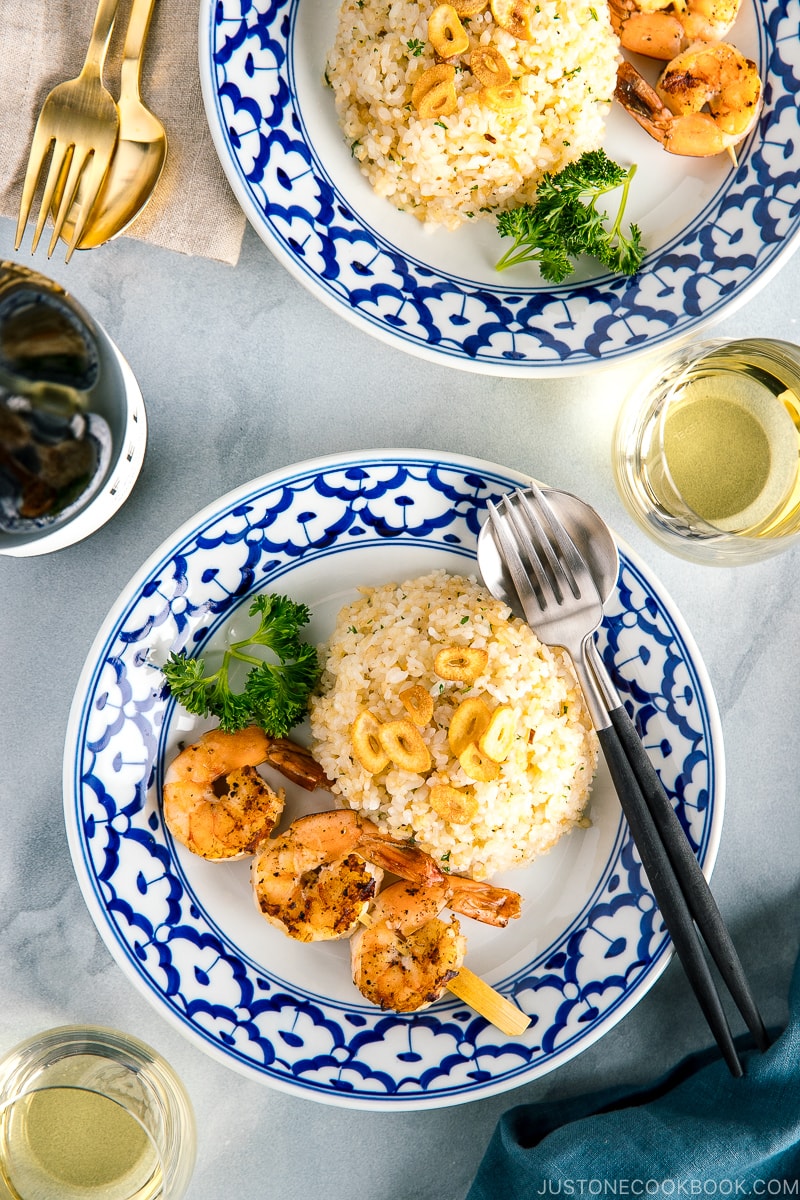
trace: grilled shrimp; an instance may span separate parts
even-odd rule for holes
[[[283,810],[285,794],[274,792],[254,768],[268,759],[270,738],[257,727],[251,726],[234,733],[226,733],[218,728],[204,733],[198,741],[182,750],[166,770],[163,791],[163,813],[166,824],[173,836],[195,854],[212,861],[230,861],[253,853],[259,842],[270,834]]]
[[[741,0],[609,0],[611,23],[623,47],[630,51],[669,62],[696,41],[712,42],[722,40],[727,36],[738,14]]]
[[[732,150],[750,131],[758,118],[762,95],[762,85],[755,63],[745,57],[734,47],[725,42],[711,45],[697,44],[668,63],[654,89],[627,61],[619,65],[615,97],[638,123],[671,154],[704,157]]]
[[[366,911],[386,870],[419,883],[436,883],[444,877],[430,856],[409,843],[392,839],[354,811],[341,809],[307,815],[294,821],[284,833],[262,844],[251,868],[251,881],[257,905],[266,919],[291,937],[304,942],[349,937]]]
[[[467,915],[498,925],[519,914],[519,897],[517,893],[459,877],[445,877],[439,882],[427,885],[403,881],[391,885],[380,893],[369,915],[368,924],[356,932],[351,939],[351,964],[354,983],[365,997],[382,1008],[400,1012],[411,1012],[426,1007],[440,997],[462,966],[467,944],[456,918],[441,919],[442,910],[449,905]]]
[[[462,965],[466,950],[466,940],[456,919],[442,920],[438,915],[447,904],[447,881],[428,887],[400,880],[382,892],[373,908],[369,926],[358,930],[351,939],[351,964],[354,983],[365,997],[382,1008],[402,1012],[411,1012],[426,1007],[441,996]]]

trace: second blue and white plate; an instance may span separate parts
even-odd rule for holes
[[[339,0],[201,0],[199,35],[200,73],[211,136],[232,189],[256,231],[290,272],[336,312],[386,343],[441,364],[495,375],[549,377],[587,372],[602,364],[618,364],[698,332],[729,313],[764,285],[795,250],[800,234],[797,175],[800,146],[800,41],[796,0],[756,0],[743,6],[729,39],[758,64],[766,97],[757,127],[737,149],[738,166],[724,154],[704,160],[669,155],[615,104],[608,120],[605,149],[618,163],[638,165],[625,218],[639,223],[648,253],[636,277],[612,276],[585,263],[562,286],[545,285],[531,263],[497,274],[495,264],[505,248],[491,220],[478,220],[454,232],[427,233],[412,215],[400,213],[372,192],[337,125],[332,94],[324,81],[326,56],[334,40]],[[658,64],[641,67],[655,79]]]
[[[467,920],[468,965],[533,1018],[524,1036],[509,1039],[451,995],[411,1016],[382,1012],[365,1001],[350,982],[348,943],[295,944],[261,918],[250,895],[247,862],[212,865],[176,845],[161,821],[162,774],[180,742],[190,741],[210,724],[189,716],[167,696],[159,666],[172,648],[204,651],[244,618],[253,592],[272,589],[308,603],[314,615],[306,636],[322,641],[358,586],[410,578],[438,567],[477,576],[477,537],[487,504],[526,479],[499,466],[462,457],[393,450],[331,457],[285,468],[225,495],[170,537],[126,587],[97,636],[76,691],[64,752],[64,801],[69,844],[81,890],[102,937],[128,978],[190,1039],[221,1062],[277,1088],[333,1104],[386,1109],[413,1109],[462,1103],[528,1083],[571,1059],[613,1027],[647,993],[670,958],[670,945],[604,768],[599,770],[591,795],[591,828],[575,830],[532,866],[502,878],[525,898],[522,918],[500,931]],[[710,875],[721,831],[724,787],[723,753],[716,704],[699,654],[674,605],[643,564],[623,546],[619,579],[601,633],[601,647],[704,868]],[[331,797],[287,788],[287,816],[332,805]]]

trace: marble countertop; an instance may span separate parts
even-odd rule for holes
[[[158,1049],[177,1068],[191,1095],[198,1121],[199,1156],[188,1200],[299,1199],[319,1190],[330,1200],[461,1200],[499,1115],[513,1103],[567,1096],[602,1085],[650,1080],[711,1039],[679,964],[673,961],[643,1001],[598,1043],[539,1081],[491,1099],[419,1113],[376,1113],[329,1107],[269,1089],[229,1070],[186,1041],[141,995],[110,957],[83,902],[68,852],[62,815],[61,761],[69,704],[93,638],[120,591],[153,550],[186,519],[230,489],[277,467],[332,452],[395,446],[441,450],[490,459],[583,495],[646,560],[683,613],[704,658],[718,701],[726,747],[727,809],[713,886],[769,1025],[784,1022],[789,979],[799,943],[796,748],[800,723],[799,546],[760,565],[719,569],[684,562],[650,543],[624,512],[613,486],[608,449],[618,404],[641,366],[544,382],[471,375],[402,354],[351,326],[306,292],[248,229],[238,267],[180,256],[126,238],[64,263],[28,260],[63,284],[103,323],[133,367],[144,395],[149,425],[148,455],[133,494],[114,519],[81,544],[35,559],[0,558],[4,699],[0,733],[2,845],[0,872],[0,1054],[34,1032],[65,1023],[96,1023],[130,1031]],[[713,328],[723,336],[773,336],[800,342],[800,267],[796,258],[741,308]],[[0,258],[14,258],[12,222],[0,220]]]

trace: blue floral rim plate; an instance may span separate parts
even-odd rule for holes
[[[773,0],[756,0],[744,6],[729,39],[758,64],[765,87],[765,101],[757,128],[737,149],[738,166],[724,154],[710,159],[679,158],[665,152],[616,105],[607,120],[606,150],[617,162],[638,165],[626,214],[640,225],[648,252],[642,270],[633,278],[596,273],[587,261],[563,286],[545,285],[531,263],[498,274],[494,266],[505,248],[491,219],[477,219],[455,232],[426,233],[416,219],[372,194],[336,124],[332,94],[324,80],[326,57],[334,37],[339,0],[201,0],[199,39],[200,71],[207,117],[222,167],[251,224],[285,267],[316,296],[361,329],[398,348],[445,365],[497,375],[550,376],[579,373],[626,360],[695,333],[729,313],[766,283],[796,248],[800,223],[797,199],[797,157],[800,140],[800,47],[796,8]],[[643,65],[654,79],[658,65]]]
[[[477,577],[477,536],[487,505],[527,478],[487,462],[421,451],[389,450],[321,458],[274,472],[226,495],[170,536],[123,591],[88,655],[72,706],[64,758],[64,799],[69,844],[80,886],[96,925],[118,964],[158,1011],[212,1057],[276,1088],[336,1105],[409,1110],[467,1102],[528,1083],[570,1060],[612,1028],[649,990],[670,958],[670,945],[604,768],[599,769],[592,791],[589,828],[575,830],[532,866],[501,877],[524,897],[523,916],[502,931],[467,920],[468,965],[533,1018],[525,1035],[510,1039],[451,995],[412,1016],[383,1012],[364,1000],[350,981],[348,943],[296,944],[262,919],[250,895],[248,861],[217,865],[197,858],[175,843],[163,825],[160,800],[164,764],[211,723],[189,716],[167,696],[159,666],[173,648],[207,650],[246,614],[253,592],[277,590],[311,606],[310,640],[324,641],[342,604],[354,598],[358,586],[412,578],[438,567]],[[602,651],[707,874],[712,870],[723,818],[724,768],[719,718],[703,662],[675,607],[644,566],[622,546],[620,575],[599,637]],[[328,793],[303,793],[288,784],[286,819],[334,804]],[[287,782],[264,768],[274,787]]]

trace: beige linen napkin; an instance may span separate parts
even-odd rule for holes
[[[230,189],[215,152],[204,111],[198,69],[198,28],[199,0],[156,0],[149,36],[145,47],[141,89],[143,101],[164,124],[169,141],[166,165],[151,202],[125,234],[166,248],[235,264],[238,259],[246,220]],[[0,7],[0,215],[16,218],[29,150],[38,114],[46,95],[55,84],[78,74],[87,53],[97,0],[2,0]],[[118,95],[119,65],[131,0],[121,0],[106,66],[105,81],[113,95]],[[26,247],[32,234],[26,230]]]

